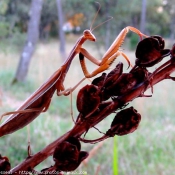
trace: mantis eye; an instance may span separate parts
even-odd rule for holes
[[[96,41],[96,38],[95,37],[90,30],[85,30],[83,33],[85,39],[87,39],[91,41]]]
[[[85,30],[84,33],[84,35],[89,35],[90,34],[89,30]]]

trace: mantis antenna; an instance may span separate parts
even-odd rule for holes
[[[110,16],[109,15],[109,19],[105,20],[105,21],[98,25],[93,28],[92,28],[96,18],[97,18],[97,16],[101,8],[101,6],[99,2],[96,2],[99,6],[97,11],[92,21],[90,29],[91,32],[95,29],[102,25],[103,24],[111,20],[112,19],[114,18]]]
[[[99,6],[97,11],[93,19],[90,27],[90,31],[94,30],[92,28],[92,27],[95,21],[95,19],[96,19],[98,14],[101,7],[100,3],[98,2],[96,2],[98,5]]]
[[[91,32],[95,29],[107,22],[113,19],[112,15],[111,17],[110,15],[109,18],[100,24],[94,27],[91,31]]]

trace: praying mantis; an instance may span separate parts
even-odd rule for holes
[[[124,41],[125,38],[129,30],[139,35],[142,40],[142,36],[148,37],[142,33],[137,29],[133,27],[129,26],[122,30],[109,48],[103,56],[101,61],[95,58],[90,54],[89,54],[87,50],[83,48],[83,44],[88,40],[94,42],[96,41],[96,37],[92,34],[93,29],[85,30],[82,36],[78,39],[65,62],[63,64],[59,69],[55,71],[51,77],[40,87],[14,112],[9,112],[2,114],[1,118],[7,115],[11,115],[0,125],[0,137],[14,132],[24,127],[33,121],[41,112],[46,112],[49,107],[52,97],[56,90],[58,96],[61,95],[67,95],[71,92],[86,78],[90,78],[100,73],[109,68],[113,61],[121,54],[127,61],[130,65],[130,62],[126,55],[121,51],[119,49]],[[80,60],[80,64],[84,73],[85,77],[74,88],[65,90],[63,83],[72,61],[76,55],[81,53],[88,59],[99,67],[91,73],[89,73],[86,67],[85,61],[84,59]]]

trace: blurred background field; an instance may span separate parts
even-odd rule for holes
[[[12,1],[5,0],[0,2],[3,7],[0,13],[0,51],[0,87],[2,96],[2,100],[0,108],[0,114],[6,112],[15,110],[40,86],[62,65],[63,61],[60,54],[59,48],[60,42],[57,38],[57,28],[58,23],[52,23],[57,17],[55,11],[55,6],[54,1],[44,1],[43,10],[41,17],[41,33],[46,36],[40,36],[37,46],[31,61],[26,80],[12,85],[22,49],[26,39],[27,33],[25,28],[28,20],[28,13],[31,1],[26,1],[22,2],[18,0]],[[133,105],[143,117],[139,127],[134,133],[121,137],[117,137],[118,161],[119,175],[146,175],[150,174],[159,175],[171,175],[175,170],[175,135],[175,125],[174,108],[175,96],[173,91],[175,88],[175,83],[169,80],[165,80],[155,86],[152,98],[140,98],[136,99],[127,106]],[[106,16],[114,16],[113,20],[109,22],[111,31],[109,40],[105,40],[106,32],[106,25],[99,27],[94,31],[97,38],[97,43],[86,42],[84,46],[93,56],[100,59],[105,52],[107,46],[110,45],[121,29],[129,25],[140,28],[140,17],[142,9],[141,5],[141,1],[133,0],[131,5],[121,0],[114,2],[100,0],[102,9],[94,23],[100,23],[106,19]],[[50,143],[73,127],[73,123],[71,119],[70,110],[71,106],[69,97],[62,96],[57,97],[55,93],[51,104],[47,112],[42,114],[30,124],[30,132],[32,153],[36,153]],[[153,1],[147,0],[147,13],[145,27],[145,34],[152,35],[158,34],[166,38],[166,48],[171,48],[174,41],[171,27],[175,25],[174,19],[175,11],[172,1],[167,1],[157,0]],[[69,32],[66,35],[66,54],[68,54],[85,28],[89,28],[96,10],[93,5],[94,1],[84,1],[85,5],[76,0],[72,2],[62,1],[65,18],[66,20],[66,15],[70,16],[79,12],[84,14],[83,22],[79,31]],[[26,127],[16,132],[0,138],[0,153],[9,157],[12,167],[16,166],[26,158],[27,154],[27,129]],[[95,174],[98,168],[100,169],[98,175],[113,174],[113,139],[111,138],[103,142],[103,145],[99,147],[94,156],[90,159],[86,165],[83,164],[78,170],[87,171],[87,174]],[[84,77],[77,56],[74,60],[68,73],[64,84],[66,88],[72,87]],[[135,56],[134,52],[139,38],[134,34],[129,33],[121,49],[124,51],[134,66]],[[104,132],[108,129],[114,116],[115,115],[111,115],[101,122],[97,127]],[[76,109],[76,97],[78,90],[90,81],[86,80],[73,92],[73,110],[75,119],[78,113]],[[52,156],[36,168],[38,171],[53,164]],[[85,137],[93,139],[102,135],[92,128]],[[112,66],[113,67],[121,60],[124,64],[124,72],[128,72],[126,62],[123,58],[119,57]],[[82,150],[91,151],[95,145],[87,144],[82,144]],[[104,11],[105,2],[110,2],[111,6],[108,14]],[[91,71],[97,67],[87,60],[88,69]],[[9,25],[14,19],[16,22],[12,31]],[[15,13],[12,11],[8,13],[8,4],[11,4]],[[49,24],[52,30],[48,31],[43,29]],[[76,8],[78,3],[82,8]],[[153,71],[157,66],[148,70]],[[152,94],[148,90],[146,94]],[[9,14],[12,16],[5,16]]]
[[[135,100],[129,105],[132,105],[139,111],[142,116],[142,121],[137,131],[132,134],[121,137],[118,137],[119,174],[160,174],[167,175],[174,171],[174,166],[175,162],[174,157],[175,138],[174,135],[175,129],[174,106],[175,97],[174,96],[173,90],[175,86],[174,82],[166,80],[154,87],[153,97],[149,98],[139,98]],[[2,102],[0,110],[1,114],[5,112],[14,110],[49,77],[61,64],[58,58],[57,53],[58,42],[53,40],[50,44],[39,43],[38,45],[31,64],[29,77],[26,82],[12,86],[10,83],[12,79],[18,59],[18,53],[0,53],[0,66],[1,64],[0,77],[1,80],[0,85],[2,93]],[[35,153],[45,147],[46,145],[72,128],[73,124],[70,114],[70,98],[62,96],[58,98],[55,94],[51,104],[47,112],[40,115],[30,126],[32,152]],[[27,128],[25,128],[10,135],[2,137],[0,141],[0,152],[9,157],[13,167],[23,160],[27,155]],[[96,168],[100,165],[100,174],[112,174],[112,163],[113,151],[111,148],[113,145],[113,139],[108,139],[92,158],[90,160],[86,166],[79,167],[81,170],[89,172],[91,174],[95,174]],[[65,87],[71,87],[82,78],[82,75],[78,59],[76,56],[66,78]],[[110,125],[113,116],[109,116],[106,120],[100,123],[98,127],[101,131],[106,131]],[[82,84],[73,94],[73,106],[74,116],[77,117],[76,104],[76,95],[79,88],[83,86]],[[101,135],[96,130],[92,130],[87,134],[87,138],[96,138]],[[133,50],[124,52],[128,55],[133,63],[135,58]],[[51,164],[52,158],[51,158],[38,167],[39,170]],[[83,144],[83,150],[91,150],[94,145],[87,144]],[[99,55],[94,50],[92,45],[87,45],[87,49],[92,51],[93,55]],[[119,57],[113,65],[114,67],[118,61],[123,61],[126,66],[126,61]],[[90,62],[87,67],[92,70],[96,67]],[[73,46],[73,42],[67,45],[68,51]],[[87,79],[83,84],[90,83]],[[127,71],[125,67],[124,71]]]

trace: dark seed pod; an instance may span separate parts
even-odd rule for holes
[[[175,44],[174,44],[171,50],[171,57],[174,61],[175,59]]]
[[[104,83],[103,87],[101,91],[101,97],[102,101],[106,101],[107,100],[112,96],[113,96],[113,90],[116,83],[117,85],[118,80],[123,74],[122,75],[123,69],[123,63],[119,63],[115,66],[117,67],[111,71],[107,76]]]
[[[136,65],[139,66],[146,67],[150,67],[156,64],[162,60],[162,59],[170,54],[170,50],[168,49],[164,49],[165,43],[162,37],[158,36],[153,36],[146,38],[139,42],[136,49]]]
[[[77,138],[73,137],[69,137],[66,141],[76,146],[79,151],[81,150],[81,146],[80,142]]]
[[[73,137],[70,138],[63,142],[58,145],[57,146],[53,154],[53,158],[55,162],[55,164],[57,171],[72,171],[76,169],[80,164],[82,161],[88,157],[88,153],[84,151],[80,151],[81,147],[81,145],[78,139]]]
[[[78,93],[77,98],[77,108],[79,112],[85,116],[94,112],[98,107],[100,103],[100,101],[99,90],[97,86],[93,85],[87,85],[85,86],[81,89],[80,90]]]
[[[136,84],[134,88],[147,79],[148,77],[151,73],[149,72],[148,71],[146,68],[137,67],[137,68],[131,71],[130,73],[132,73],[132,74],[136,80]]]
[[[156,49],[160,49],[163,50],[165,46],[165,42],[163,38],[157,35],[153,35],[155,36],[150,36],[158,40],[159,44],[159,47]]]
[[[11,167],[11,165],[8,158],[6,157],[2,157],[0,154],[0,172],[6,171],[10,171]]]
[[[130,73],[123,73],[118,79],[118,80],[109,86],[105,88],[103,93],[103,97],[106,99],[110,97],[123,95],[124,94],[130,90],[136,85],[137,81],[134,76]]]
[[[146,68],[137,67],[128,73],[124,73],[119,76],[117,80],[112,82],[110,86],[108,83],[108,86],[104,87],[103,94],[103,99],[105,100],[111,97],[114,99],[116,96],[120,96],[125,94],[129,92],[135,88],[141,83],[147,79],[149,74],[149,73]]]
[[[121,75],[123,71],[123,63],[119,63],[115,66],[117,67],[110,72],[109,73],[107,76],[107,77],[104,84],[104,89],[109,87],[115,83]]]
[[[92,82],[93,85],[100,87],[102,87],[104,83],[104,81],[106,77],[106,73],[101,73],[103,74],[99,77],[95,78]]]
[[[104,73],[99,77],[95,78],[92,82],[92,84],[98,86],[100,92],[99,96],[100,94],[101,101],[104,101],[110,98],[111,97],[109,93],[109,96],[108,94],[104,94],[105,89],[109,87],[115,83],[122,73],[123,71],[123,63],[119,62],[121,63],[118,63],[114,69],[106,75],[106,73]]]
[[[108,73],[107,78],[107,79],[117,77],[118,77],[122,74],[123,70],[123,63],[121,62],[120,61],[112,71]],[[117,79],[118,78],[116,78],[116,79]]]
[[[119,96],[124,94],[131,90],[136,84],[137,83],[137,79],[135,79],[134,75],[130,73],[126,73],[122,74],[120,78],[119,77],[118,81],[114,87],[115,89],[113,92],[114,96]]]
[[[119,112],[115,117],[111,125],[111,128],[107,131],[106,135],[110,136],[111,137],[116,136],[114,135],[118,135],[120,136],[128,134],[133,132],[137,129],[139,124],[141,120],[141,115],[132,107],[125,109]]]

